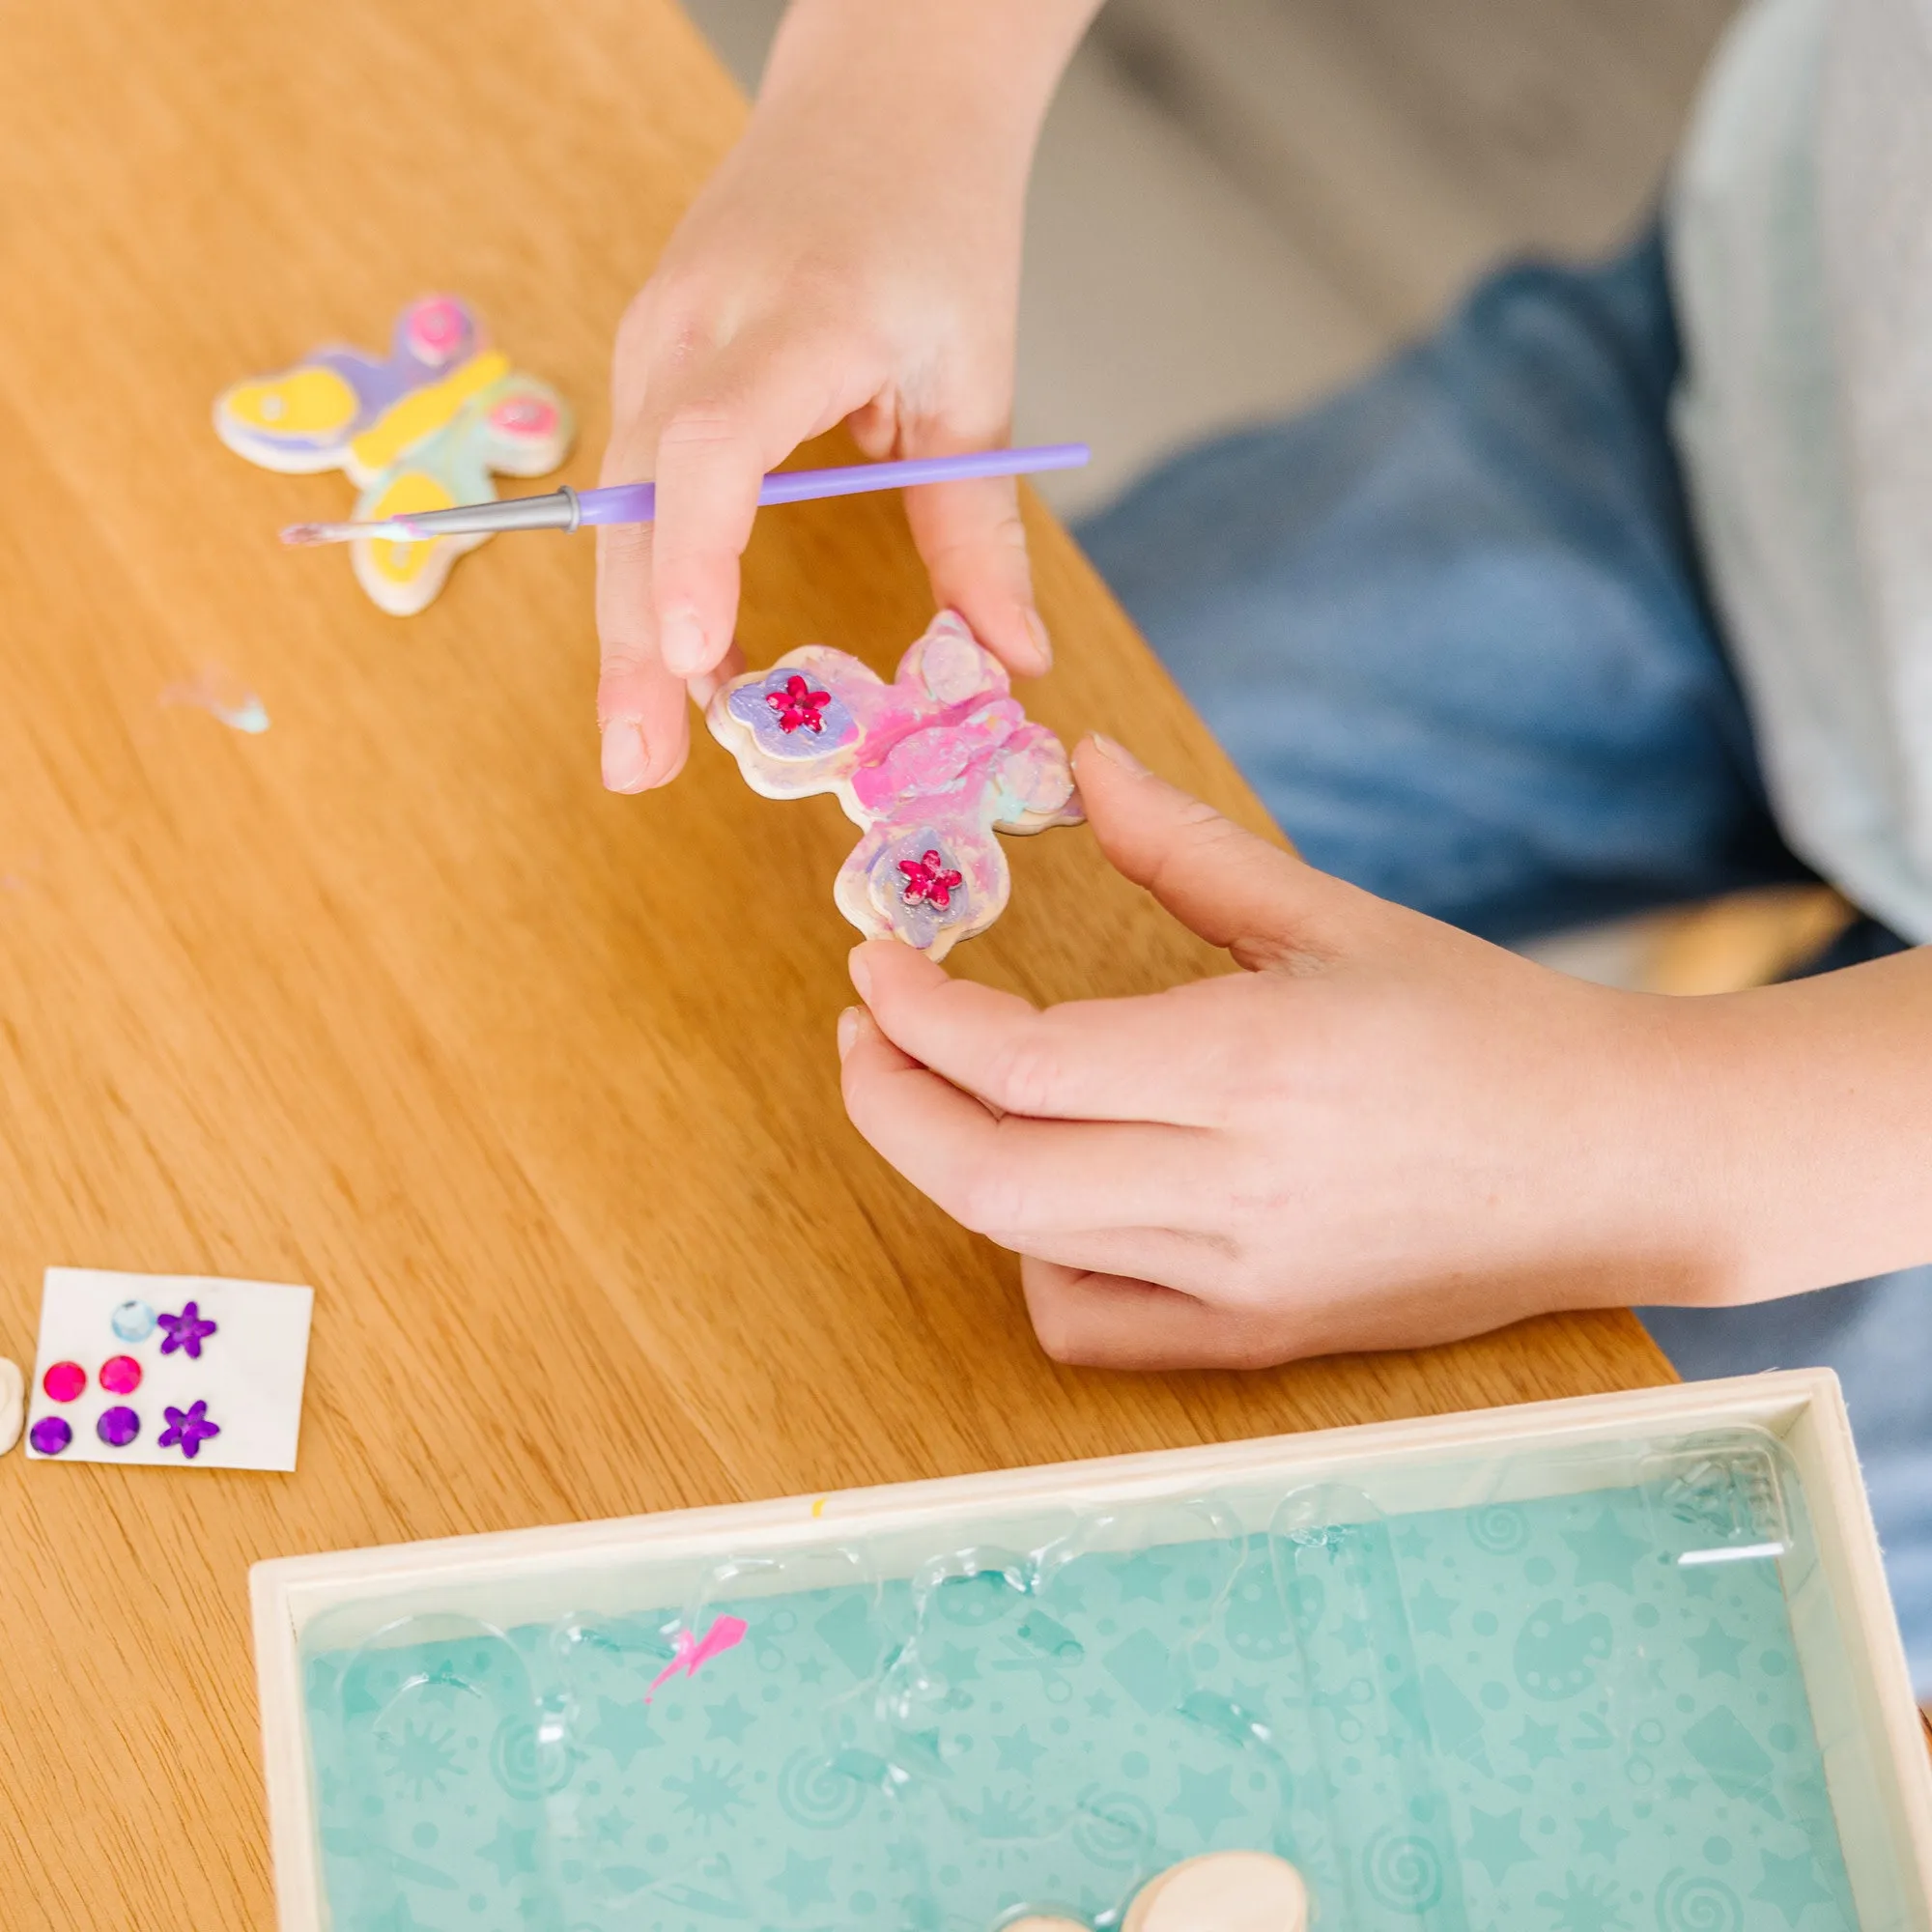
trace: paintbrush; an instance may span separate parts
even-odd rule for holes
[[[578,492],[566,486],[551,493],[424,511],[379,521],[298,524],[281,531],[284,544],[305,546],[371,539],[399,543],[425,542],[440,537],[536,529],[575,530],[579,527],[653,522],[656,485],[645,481]],[[759,505],[785,503],[971,478],[998,477],[1085,466],[1092,452],[1084,443],[1066,443],[768,473],[760,485]]]

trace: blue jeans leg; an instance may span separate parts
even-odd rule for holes
[[[1651,233],[1614,263],[1588,270],[1520,265],[1483,282],[1438,334],[1309,413],[1208,442],[1162,465],[1078,534],[1192,701],[1306,858],[1375,892],[1498,940],[1736,888],[1811,876],[1785,846],[1768,807],[1744,701],[1704,592],[1666,420],[1679,354],[1659,236]],[[1909,1649],[1921,1686],[1932,1676],[1932,1268],[1736,1311],[1648,1310],[1643,1317],[1681,1373],[1696,1378],[1814,1363],[1834,1367],[1845,1384]],[[1838,948],[1835,964],[1899,944],[1867,923]]]
[[[1078,532],[1094,559],[1206,720],[1305,857],[1373,891],[1499,939],[1753,883],[1804,876],[1771,821],[1742,698],[1703,598],[1664,416],[1679,360],[1659,240],[1651,236],[1626,257],[1600,270],[1518,266],[1482,284],[1441,332],[1311,413],[1208,442],[1163,465]]]

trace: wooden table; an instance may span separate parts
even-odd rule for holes
[[[1056,1370],[1033,1348],[1009,1257],[952,1227],[872,1156],[842,1121],[832,1041],[849,939],[828,888],[852,834],[830,800],[780,807],[753,797],[708,741],[669,794],[623,800],[597,786],[589,542],[526,537],[469,558],[428,614],[399,623],[365,603],[340,553],[282,554],[281,523],[346,512],[345,482],[259,472],[215,443],[207,415],[217,389],[329,337],[379,343],[407,297],[440,287],[472,296],[519,361],[563,384],[585,416],[571,481],[592,478],[612,325],[744,109],[695,34],[666,1],[358,0],[9,0],[0,22],[0,1350],[31,1362],[43,1266],[56,1263],[305,1281],[318,1294],[300,1472],[289,1478],[0,1463],[0,1921],[12,1932],[235,1932],[270,1923],[243,1575],[265,1555],[806,1491],[1656,1382],[1669,1373],[1627,1316],[1547,1321],[1434,1353],[1149,1380]],[[768,514],[752,548],[742,637],[753,661],[823,638],[889,666],[929,612],[896,503],[878,498]],[[959,966],[1041,999],[1149,988],[1218,964],[1106,868],[1084,832],[1020,845],[1014,910]],[[1063,733],[1098,725],[1252,825],[1260,810],[1060,530],[1035,515],[1037,566],[1063,663],[1034,704]],[[252,738],[157,696],[211,662],[248,680],[274,721]]]

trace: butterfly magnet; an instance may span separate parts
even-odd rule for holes
[[[506,355],[488,346],[472,308],[453,296],[430,296],[411,303],[398,318],[386,357],[341,346],[321,348],[289,369],[238,383],[215,400],[215,432],[230,448],[260,467],[290,473],[343,469],[359,488],[354,516],[371,521],[495,498],[494,474],[532,477],[557,468],[569,448],[574,429],[569,410],[554,387],[516,370]],[[486,539],[469,533],[410,544],[362,538],[351,546],[355,574],[373,602],[395,615],[414,614],[435,599],[457,557]]]
[[[813,644],[789,652],[767,671],[739,676],[718,689],[707,708],[707,724],[756,792],[782,799],[832,792],[865,834],[837,875],[834,897],[841,913],[867,937],[895,937],[938,961],[957,942],[990,927],[1009,901],[1011,873],[995,833],[1027,834],[1082,820],[1067,753],[1051,730],[1029,720],[1010,693],[1007,672],[955,612],[947,611],[908,649],[890,684],[847,653]]]

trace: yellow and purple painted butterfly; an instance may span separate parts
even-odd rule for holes
[[[357,520],[377,520],[495,498],[494,473],[537,476],[559,466],[573,438],[571,412],[553,386],[516,371],[505,354],[487,346],[473,309],[454,296],[425,296],[402,310],[386,358],[347,347],[322,347],[287,370],[236,384],[215,400],[213,424],[224,444],[261,467],[293,474],[343,469],[361,491],[353,513]],[[395,615],[414,614],[435,599],[457,557],[485,540],[482,535],[460,535],[409,544],[361,538],[351,546],[355,573],[373,602]]]

